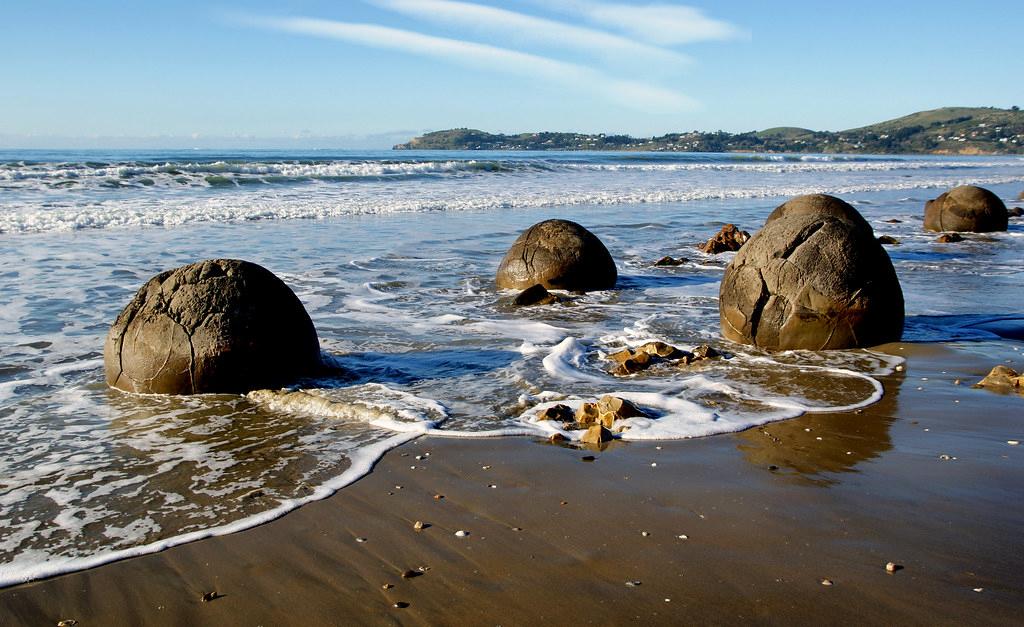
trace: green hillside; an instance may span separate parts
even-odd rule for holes
[[[431,132],[394,147],[399,150],[609,150],[632,151],[721,152],[865,153],[874,154],[1024,154],[1024,112],[1015,107],[1009,109],[950,107],[920,112],[868,126],[836,132],[818,131],[796,127],[779,127],[740,133],[690,131],[647,138],[638,138],[622,135],[547,132],[505,135],[464,128]]]

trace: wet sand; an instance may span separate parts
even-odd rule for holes
[[[969,388],[998,362],[1020,369],[1024,360],[1015,342],[889,346],[884,350],[908,357],[906,370],[884,378],[885,398],[861,413],[809,415],[732,435],[661,443],[614,443],[602,451],[571,449],[524,438],[473,440],[423,438],[388,454],[370,475],[333,496],[259,528],[81,572],[0,591],[0,624],[46,624],[73,618],[81,625],[432,624],[470,625],[735,623],[816,624],[1012,624],[1024,610],[1024,542],[1020,533],[1024,525],[1024,446],[1010,446],[1007,440],[1024,440],[1024,397]],[[885,567],[890,560],[904,567],[891,575]],[[208,591],[222,596],[204,603]],[[429,526],[415,532],[417,519]]]

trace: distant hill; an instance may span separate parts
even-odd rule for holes
[[[616,135],[547,132],[506,135],[464,128],[432,132],[395,146],[396,150],[609,150],[632,151],[719,152],[921,154],[1024,154],[1024,114],[1017,106],[1010,109],[947,107],[913,114],[868,126],[836,132],[818,131],[796,127],[778,127],[757,131],[739,133],[691,131],[646,138]]]

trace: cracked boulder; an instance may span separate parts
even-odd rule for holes
[[[1008,213],[1005,205],[992,191],[979,187],[967,185],[954,188],[927,202],[925,206],[924,227],[928,231],[983,232],[1006,231],[1008,226]]]
[[[532,226],[520,235],[506,254],[497,270],[496,283],[499,288],[526,290],[537,283],[547,289],[558,289],[574,291],[588,291],[614,288],[617,278],[617,272],[614,261],[605,246],[594,234],[575,222],[554,219],[544,221]]]
[[[901,339],[904,319],[904,302],[901,288],[891,261],[866,221],[853,207],[834,197],[814,195],[795,198],[776,209],[769,217],[764,227],[749,240],[727,267],[720,288],[719,310],[722,333],[727,339],[771,350],[805,349],[812,350],[843,349],[876,345]]]
[[[302,375],[313,373],[320,365],[319,343],[314,326],[298,298],[280,279],[260,265],[238,260],[217,259],[198,262],[159,274],[148,281],[115,320],[109,331],[104,350],[106,380],[110,386],[132,392],[172,394],[216,393],[239,393],[255,389],[280,386]]]

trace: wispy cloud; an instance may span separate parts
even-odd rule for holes
[[[689,64],[692,60],[684,54],[600,30],[565,23],[492,6],[452,0],[365,0],[371,4],[396,12],[436,23],[467,27],[475,31],[499,36],[509,40],[580,51],[605,58],[628,58],[635,62],[654,62],[681,65]]]
[[[238,20],[247,25],[302,35],[333,39],[380,49],[394,50],[437,59],[467,67],[543,80],[549,83],[596,95],[606,100],[638,110],[651,113],[668,113],[693,109],[697,104],[692,98],[673,90],[637,81],[617,79],[589,67],[533,54],[469,41],[433,36],[411,31],[376,25],[302,17],[261,17],[249,16]]]
[[[735,39],[749,36],[745,31],[727,22],[708,17],[702,10],[686,5],[659,3],[644,5],[632,5],[584,0],[545,0],[540,3],[547,8],[581,16],[590,22],[614,29],[653,44],[668,46],[706,41]]]

